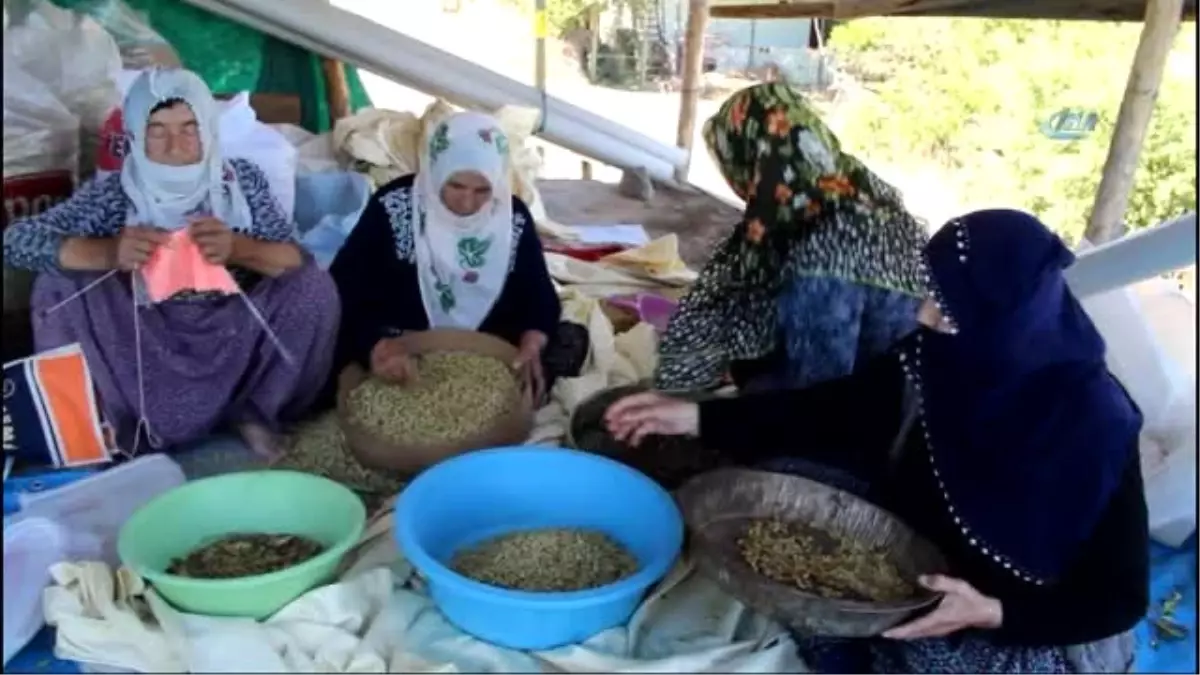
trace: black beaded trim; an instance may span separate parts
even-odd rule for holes
[[[950,311],[948,305],[945,301],[932,275],[930,266],[927,259],[923,254],[921,262],[919,266],[929,295],[940,312],[948,328],[949,334],[957,334],[959,330],[958,325]]]
[[[1005,570],[1022,581],[1039,586],[1044,585],[1045,581],[1016,566],[1011,559],[996,551],[970,529],[954,506],[938,470],[932,448],[932,440],[926,421],[920,372],[921,362],[921,345],[923,336],[917,334],[911,354],[903,351],[898,355],[904,374],[912,386],[917,396],[920,427],[927,448],[931,469],[940,489],[950,515],[968,543]]]

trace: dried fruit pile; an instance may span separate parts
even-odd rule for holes
[[[388,442],[400,445],[432,445],[458,441],[485,430],[521,399],[520,386],[509,365],[495,358],[469,352],[440,352],[417,357],[418,376],[415,382],[397,386],[370,377],[348,395],[348,412],[352,421]]]
[[[196,549],[181,558],[173,560],[166,570],[169,574],[200,579],[227,579],[265,574],[289,568],[315,557],[326,549],[322,544],[306,537],[289,534],[269,534],[247,533],[226,536]]]
[[[515,532],[489,539],[476,545],[456,552],[449,566],[461,575],[486,584],[516,590],[540,592],[564,592],[590,589],[616,582],[635,573],[639,567],[636,558],[615,541],[603,533],[585,529],[548,528]]]
[[[913,598],[915,587],[902,576],[883,550],[869,547],[841,536],[811,526],[772,519],[760,519],[752,522],[737,543],[742,557],[755,572],[777,582],[828,598],[874,602],[894,602]]]

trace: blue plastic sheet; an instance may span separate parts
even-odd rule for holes
[[[1151,606],[1148,618],[1137,626],[1138,648],[1134,671],[1144,673],[1197,673],[1196,605],[1197,601],[1197,541],[1195,535],[1179,550],[1156,544],[1152,546]],[[1150,622],[1159,614],[1162,603],[1175,590],[1183,596],[1170,618],[1187,629],[1189,635],[1177,641],[1160,641],[1154,646],[1154,630]]]

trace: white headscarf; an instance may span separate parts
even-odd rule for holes
[[[129,151],[121,169],[121,184],[131,203],[130,224],[146,224],[169,230],[179,230],[187,225],[186,214],[206,203],[211,214],[235,229],[246,229],[252,224],[249,208],[231,168],[227,170],[218,146],[219,109],[207,85],[193,72],[181,69],[152,69],[144,72],[136,79],[126,96],[123,108],[124,123],[131,136]],[[186,166],[170,166],[151,161],[145,153],[146,134],[150,115],[155,106],[170,99],[181,99],[189,105],[196,119],[201,147],[201,158],[198,163]]]
[[[449,116],[435,128],[421,156],[421,167],[414,184],[414,233],[420,290],[431,328],[448,327],[475,330],[484,321],[504,287],[512,254],[512,195],[507,173],[508,142],[495,119],[482,113],[464,112]],[[492,186],[492,198],[471,216],[459,216],[446,207],[441,198],[441,189],[450,177],[459,171],[474,171],[484,176]]]

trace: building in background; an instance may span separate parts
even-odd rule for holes
[[[708,24],[705,52],[705,70],[728,74],[747,73],[762,77],[774,70],[793,86],[808,89],[823,89],[831,83],[832,73],[829,60],[820,49],[828,36],[828,22],[805,18],[783,19],[741,19],[711,18]],[[676,45],[682,45],[686,26],[687,0],[661,0],[660,20],[664,39]]]

